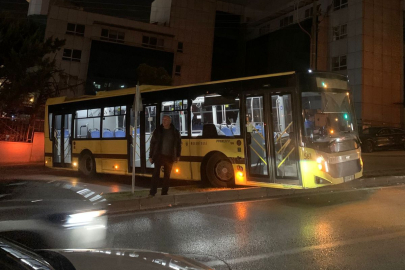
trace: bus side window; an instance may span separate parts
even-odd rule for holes
[[[210,96],[202,96],[198,97],[192,101],[191,110],[192,117],[191,118],[191,129],[193,137],[202,136],[205,138],[223,136],[231,137],[236,136],[240,136],[240,128],[239,105],[239,99],[235,98],[233,99],[229,98],[225,98],[219,95],[212,95]],[[215,126],[216,133],[215,135],[214,129],[211,125]]]
[[[188,136],[187,114],[187,100],[178,100],[174,101],[166,101],[162,102],[160,121],[162,122],[163,115],[167,115],[171,117],[172,121],[172,123],[176,129],[180,132],[181,136]]]

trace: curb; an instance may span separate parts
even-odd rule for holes
[[[386,186],[394,186],[400,184],[405,184],[405,176],[384,176],[380,177],[363,178],[350,182],[334,186],[326,187],[315,189],[277,189],[257,187],[251,188],[244,188],[221,191],[216,191],[192,193],[170,195],[164,196],[156,196],[152,198],[140,198],[128,200],[114,201],[110,202],[107,209],[109,215],[121,214],[131,212],[155,209],[168,208],[175,206],[188,206],[208,204],[223,202],[227,202],[271,198],[283,198],[300,196],[305,195],[314,195],[327,194],[333,192],[352,192],[361,189]]]

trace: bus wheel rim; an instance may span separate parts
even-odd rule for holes
[[[219,161],[215,167],[215,174],[218,178],[219,180],[224,181],[229,181],[232,177],[232,171],[233,169],[229,162],[222,160],[223,161]]]

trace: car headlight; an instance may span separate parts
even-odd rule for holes
[[[79,212],[81,213],[69,214],[63,213],[53,214],[48,216],[48,220],[55,224],[68,228],[73,227],[80,226],[84,226],[90,224],[97,218],[105,214],[107,212],[104,210],[97,210],[99,211]]]

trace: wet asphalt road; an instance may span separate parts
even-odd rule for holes
[[[308,197],[255,201],[212,205],[129,214],[109,217],[108,246],[113,247],[145,249],[180,254],[204,254],[216,256],[225,261],[234,269],[405,269],[405,188],[398,187],[341,193],[333,193]],[[210,256],[207,263],[217,269],[227,269],[222,262]]]

